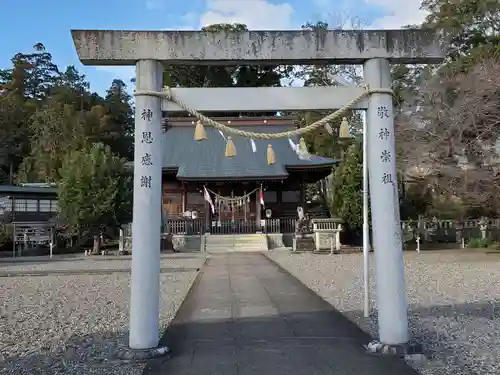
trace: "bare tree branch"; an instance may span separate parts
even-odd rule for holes
[[[447,75],[439,72],[424,82],[415,95],[405,99],[406,105],[396,120],[396,135],[400,169],[415,177],[419,174],[421,178],[436,177],[434,183],[444,194],[457,196],[469,205],[481,205],[493,200],[496,205],[495,197],[498,192],[499,172],[500,161],[499,157],[500,113],[500,60],[491,58],[477,64],[465,73]]]

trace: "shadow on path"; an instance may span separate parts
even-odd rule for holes
[[[351,375],[412,375],[417,374],[402,359],[369,355],[362,346],[370,341],[370,337],[357,326],[295,278],[260,254],[240,254],[217,254],[210,258],[200,274],[174,320],[162,339],[162,343],[169,346],[172,351],[170,358],[152,360],[147,364],[144,374],[153,375],[165,374],[174,375],[232,374],[313,375],[328,374]]]

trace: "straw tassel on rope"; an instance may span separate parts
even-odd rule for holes
[[[349,125],[346,117],[343,117],[342,121],[340,125],[339,132],[339,138],[342,139],[349,138]]]
[[[232,157],[236,156],[236,150],[232,137],[228,136],[227,139],[225,154],[226,157]]]
[[[197,121],[194,134],[194,140],[199,141],[208,139],[207,136],[207,135],[202,122],[200,120],[198,121]]]
[[[274,151],[271,144],[268,144],[267,153],[267,161],[268,165],[271,165],[275,163],[276,161],[276,159]]]
[[[302,137],[301,136],[299,143],[299,151],[303,153],[308,153],[307,146],[304,138]]]

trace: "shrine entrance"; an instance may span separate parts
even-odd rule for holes
[[[234,189],[218,189],[217,192],[207,188],[207,192],[211,195],[212,202],[214,207],[213,211],[209,211],[209,233],[214,235],[239,234],[252,234],[258,231],[256,220],[255,194],[258,189],[254,189],[247,193],[245,190],[242,195],[236,195]],[[230,193],[227,195],[222,195],[223,192]]]
[[[72,30],[73,38],[80,60],[87,65],[136,65],[136,97],[132,264],[129,346],[133,349],[145,349],[158,347],[159,309],[160,238],[162,196],[161,191],[163,163],[162,112],[188,112],[200,122],[195,131],[195,139],[209,142],[202,126],[224,133],[226,141],[226,156],[233,161],[238,159],[233,141],[237,139],[252,139],[258,142],[256,157],[281,173],[274,150],[274,141],[299,136],[322,127],[339,118],[349,109],[366,110],[369,178],[377,293],[379,340],[385,346],[401,346],[408,342],[408,322],[401,234],[396,177],[394,118],[390,64],[415,64],[438,63],[444,59],[444,50],[432,30],[407,29],[399,30],[267,31],[209,33],[188,31],[140,31]],[[363,64],[364,85],[348,87],[186,88],[163,88],[163,65],[264,65]],[[257,112],[323,110],[339,109],[311,125],[291,131],[259,132],[237,129],[208,117],[209,112]],[[203,160],[207,169],[217,167],[211,160]],[[143,155],[149,155],[147,165],[140,162]],[[179,168],[177,175],[190,172]]]

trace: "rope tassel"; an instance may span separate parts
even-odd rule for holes
[[[340,125],[339,132],[339,138],[342,139],[349,138],[349,125],[346,117],[343,117],[342,121]]]
[[[233,141],[231,137],[229,136],[228,135],[227,140],[225,154],[226,157],[232,157],[236,156],[236,149]]]
[[[271,165],[275,163],[276,161],[276,159],[274,151],[271,144],[268,144],[267,153],[267,161],[268,165]]]
[[[308,153],[308,151],[306,143],[304,138],[302,136],[300,139],[299,147],[299,151],[303,153]]]
[[[207,136],[207,135],[202,122],[201,121],[197,121],[194,134],[194,140],[199,141],[208,139]]]

